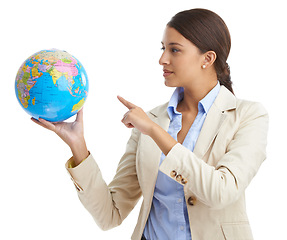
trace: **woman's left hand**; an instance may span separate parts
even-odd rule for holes
[[[128,108],[129,110],[124,116],[122,120],[126,127],[130,128],[134,128],[138,129],[141,133],[148,135],[150,135],[153,127],[155,124],[147,115],[141,108],[135,105],[130,102],[119,96],[117,96],[120,102]]]

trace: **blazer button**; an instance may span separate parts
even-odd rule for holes
[[[181,183],[185,185],[187,182],[188,181],[184,178],[182,178],[181,181]]]
[[[176,177],[176,180],[179,182],[181,182],[183,178],[182,179],[182,175],[178,174]]]
[[[177,173],[174,169],[172,172],[171,170],[170,176],[174,178],[177,176]]]
[[[194,206],[196,203],[196,198],[194,197],[189,197],[188,200],[188,204],[192,206]]]

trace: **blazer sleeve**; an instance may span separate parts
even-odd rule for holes
[[[68,163],[71,159],[66,163],[66,168],[70,175],[78,191],[78,196],[83,205],[93,217],[98,226],[103,230],[107,230],[120,225],[137,203],[141,195],[141,190],[138,182],[136,170],[136,152],[139,132],[135,129],[134,129],[127,144],[126,151],[119,163],[115,177],[108,186],[103,179],[101,172],[97,164],[92,155],[75,168],[68,168]]]
[[[160,167],[160,171],[172,178],[177,178],[171,172],[181,175],[185,180],[185,188],[190,191],[202,202],[206,205],[212,208],[217,209],[223,208],[239,199],[239,198],[257,172],[261,164],[266,159],[266,151],[268,124],[268,114],[261,104],[257,103],[252,103],[250,107],[241,114],[239,127],[235,133],[233,138],[227,147],[224,156],[220,159],[215,167],[207,164],[206,162],[199,158],[192,152],[179,143],[174,146],[163,161]]]

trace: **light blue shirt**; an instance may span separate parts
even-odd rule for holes
[[[144,232],[146,239],[151,240],[166,240],[170,239],[183,240],[191,240],[191,234],[188,215],[183,186],[160,171],[159,170],[156,182],[152,204],[148,220],[145,227]],[[191,151],[193,151],[207,114],[219,92],[220,88],[219,82],[198,104],[198,113],[190,129],[186,136],[182,145]],[[167,110],[170,120],[168,132],[176,141],[177,139],[177,135],[182,127],[182,114],[176,110],[178,104],[183,98],[184,88],[176,88],[170,100]],[[165,157],[165,156],[162,152],[160,163],[161,164]]]

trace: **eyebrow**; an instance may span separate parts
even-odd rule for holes
[[[173,46],[171,45],[178,45],[183,47],[184,46],[180,44],[175,42],[172,42],[167,45]],[[162,45],[164,45],[163,41],[162,43],[161,41]]]

